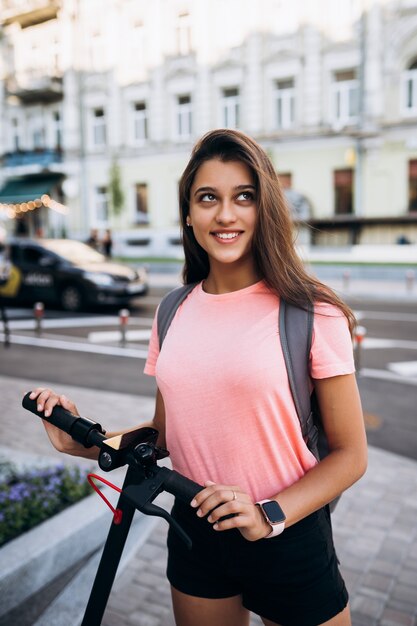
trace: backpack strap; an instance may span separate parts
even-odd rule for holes
[[[318,430],[314,422],[313,417],[309,384],[310,379],[308,366],[311,347],[314,315],[314,309],[309,305],[306,310],[285,302],[281,297],[279,311],[279,325],[280,339],[287,371],[290,387],[300,424],[303,437],[309,449],[319,459],[317,444],[318,440]]]
[[[160,303],[157,315],[157,324],[159,343],[159,348],[161,349],[166,334],[178,308],[198,283],[193,283],[181,286],[173,290],[166,294]]]

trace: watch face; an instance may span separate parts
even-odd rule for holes
[[[277,524],[281,522],[285,521],[286,517],[278,503],[275,501],[269,501],[262,504],[262,507],[268,519],[271,524]]]

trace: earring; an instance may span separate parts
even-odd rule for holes
[[[192,226],[190,222],[188,220],[186,223],[187,227],[191,227]]]

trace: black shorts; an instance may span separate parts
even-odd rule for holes
[[[237,529],[220,532],[213,530],[212,525],[204,519],[198,518],[193,508],[176,501],[172,511],[173,516],[193,540],[193,548],[189,551],[185,544],[170,527],[168,535],[168,557],[167,576],[172,586],[183,593],[204,598],[225,598],[241,594],[243,606],[261,616],[283,626],[316,626],[334,617],[347,606],[348,594],[339,570],[333,542],[330,520],[326,509],[321,509],[285,530],[283,534],[273,538],[250,542],[244,539]]]

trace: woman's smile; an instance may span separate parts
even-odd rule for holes
[[[226,244],[234,243],[243,232],[244,231],[214,231],[210,234],[219,242],[217,243]]]

